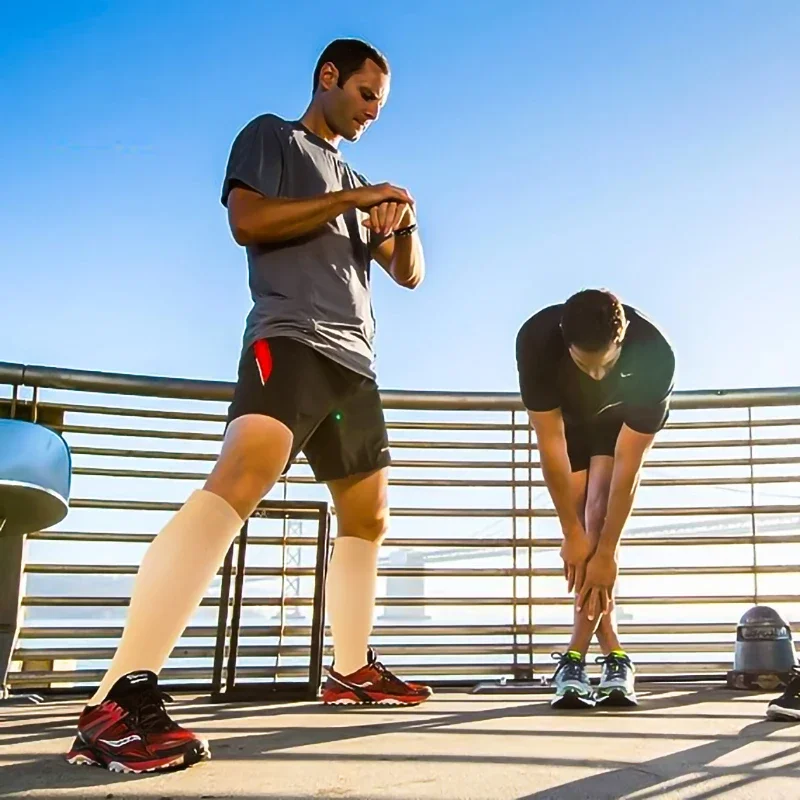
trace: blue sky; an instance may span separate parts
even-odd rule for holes
[[[678,388],[799,385],[795,316],[800,259],[800,4],[793,2],[490,2],[373,4],[239,2],[71,2],[6,3],[0,6],[0,81],[4,191],[0,195],[0,274],[3,290],[0,360],[81,368],[233,380],[248,298],[244,255],[230,238],[218,196],[228,150],[237,130],[262,111],[297,117],[306,108],[315,58],[330,39],[344,35],[366,37],[386,52],[393,67],[392,93],[382,117],[359,144],[345,147],[348,160],[371,178],[406,184],[417,198],[429,269],[427,281],[415,293],[400,289],[375,273],[379,379],[386,389],[516,390],[514,340],[518,327],[533,312],[586,286],[609,286],[660,324],[678,349]]]

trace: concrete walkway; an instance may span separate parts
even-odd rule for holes
[[[210,706],[204,699],[183,698],[173,709],[177,720],[210,737],[214,759],[179,773],[121,777],[93,767],[69,767],[60,757],[70,744],[79,705],[72,701],[23,706],[0,706],[0,797],[38,798],[235,798],[298,800],[309,798],[357,798],[361,800],[511,800],[602,800],[609,798],[652,800],[656,798],[800,800],[800,725],[770,722],[763,717],[768,696],[733,693],[723,689],[683,685],[641,691],[642,705],[634,711],[552,712],[544,695],[478,695],[443,693],[417,709],[327,709],[318,704]]]

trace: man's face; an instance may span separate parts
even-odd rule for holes
[[[589,351],[583,350],[573,345],[569,347],[570,356],[578,368],[595,380],[600,381],[606,377],[616,364],[622,351],[622,342],[614,342],[605,349],[600,351]]]
[[[323,66],[320,82],[325,91],[322,97],[322,106],[326,123],[334,133],[351,142],[357,141],[370,124],[377,119],[383,106],[388,98],[390,79],[374,61],[367,59],[360,70],[350,76],[342,87],[338,86],[338,71],[330,64]]]

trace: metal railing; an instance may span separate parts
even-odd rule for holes
[[[493,677],[529,678],[552,671],[549,652],[565,647],[572,613],[558,556],[561,534],[542,477],[526,415],[516,393],[383,392],[394,460],[391,476],[392,528],[382,551],[375,642],[383,657],[409,676],[470,681]],[[636,509],[625,533],[618,596],[621,635],[645,676],[719,676],[731,667],[735,626],[742,613],[755,602],[772,605],[791,623],[800,617],[800,388],[677,392],[670,424],[659,437],[647,463]],[[97,682],[120,634],[131,583],[146,544],[207,474],[218,452],[232,384],[111,374],[0,364],[0,415],[25,413],[64,434],[74,458],[73,496],[65,523],[29,537],[25,622],[16,652],[12,686]],[[237,675],[260,680],[293,679],[308,670],[315,536],[299,522],[286,519],[251,524]],[[214,583],[163,673],[168,680],[209,682],[211,676],[219,582]],[[323,499],[302,458],[269,495],[275,499]]]

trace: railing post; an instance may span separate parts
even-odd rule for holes
[[[527,423],[527,433],[528,483],[527,521],[528,535],[528,640],[529,662],[529,680],[533,680],[535,672],[534,667],[533,634],[534,622],[533,610],[534,606],[532,594],[533,584],[533,556],[534,550],[533,541],[533,433],[531,425]]]
[[[518,609],[517,597],[518,593],[518,545],[517,482],[516,447],[517,438],[516,433],[516,413],[513,409],[510,413],[511,423],[511,463],[512,519],[511,517],[512,531],[512,608],[513,658],[512,673],[514,680],[519,677],[519,654],[518,650],[519,640]]]
[[[758,605],[759,601],[759,587],[756,521],[755,512],[755,485],[754,462],[753,429],[752,407],[748,407],[749,470],[750,472],[750,485],[751,525],[753,572],[753,601],[754,605]]]
[[[20,534],[0,536],[0,699],[7,699],[9,690],[8,675],[23,615],[22,600],[24,591],[25,536]]]

